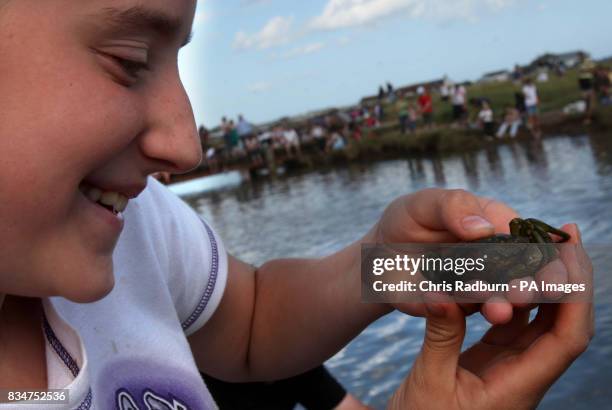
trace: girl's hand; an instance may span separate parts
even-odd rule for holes
[[[410,373],[391,399],[388,409],[510,409],[515,410],[535,408],[547,390],[586,348],[594,333],[593,303],[544,304],[540,306],[536,318],[529,324],[529,311],[517,312],[509,324],[492,326],[479,342],[463,353],[460,352],[465,333],[465,313],[455,303],[438,303],[428,305],[426,332],[422,349]],[[563,248],[560,256],[573,283],[588,281],[592,273],[592,266],[579,241],[579,232],[573,224],[565,229],[572,237],[572,242],[579,246]]]
[[[499,233],[509,233],[509,221],[519,215],[513,209],[502,203],[491,199],[480,197],[463,190],[426,189],[394,200],[387,208],[379,221],[368,235],[368,241],[375,243],[448,243],[473,240]],[[493,324],[507,323],[512,317],[513,308],[510,303],[497,301],[493,303],[461,305],[466,312],[471,313],[480,308],[487,320]],[[426,312],[423,303],[401,303],[393,305],[398,309],[413,316],[424,316]]]
[[[433,188],[419,191],[413,194],[400,197],[395,200],[388,206],[380,220],[375,227],[373,239],[377,243],[424,243],[428,242],[447,243],[473,240],[500,232],[509,233],[508,222],[519,215],[513,209],[502,203],[488,198],[480,197],[463,190],[448,190]]]

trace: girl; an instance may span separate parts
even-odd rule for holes
[[[481,108],[478,115],[478,119],[481,126],[486,137],[492,137],[494,134],[494,129],[493,112],[488,102],[483,100],[481,104]]]
[[[158,172],[182,173],[196,167],[202,157],[193,115],[177,71],[177,51],[188,41],[196,1],[134,0],[0,0],[0,188],[0,292],[5,296],[0,315],[0,385],[5,391],[67,389],[69,394],[61,405],[41,400],[19,405],[19,409],[215,409],[197,369],[228,381],[273,380],[303,372],[329,358],[370,323],[395,308],[412,315],[427,316],[426,340],[415,366],[393,398],[389,408],[435,407],[458,408],[485,408],[533,408],[550,385],[585,348],[592,333],[591,304],[565,304],[540,310],[538,323],[527,325],[528,312],[504,303],[485,303],[481,310],[504,340],[485,354],[478,345],[466,355],[459,355],[465,326],[464,314],[479,307],[448,303],[383,305],[360,303],[360,243],[467,241],[505,230],[514,211],[502,204],[461,191],[426,190],[395,200],[365,237],[332,255],[319,259],[284,259],[269,262],[255,269],[228,255],[219,236],[186,205],[148,175]],[[586,255],[580,249],[563,259],[568,269],[590,269]],[[15,408],[14,395],[5,397],[0,409]],[[578,240],[577,227],[569,225],[564,228]]]

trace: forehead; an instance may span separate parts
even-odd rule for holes
[[[150,26],[158,31],[165,32],[174,32],[179,33],[191,30],[190,29],[195,11],[196,0],[148,0],[144,1],[134,0],[94,0],[96,1],[77,2],[87,9],[86,13],[94,16],[98,18],[118,25],[141,26]],[[70,1],[74,4],[74,0]]]
[[[72,4],[74,8],[75,2],[80,7],[86,7],[93,11],[102,11],[106,9],[126,10],[132,8],[136,8],[148,10],[152,12],[162,13],[177,20],[184,20],[192,16],[195,10],[196,0],[106,0],[90,0],[86,1],[74,0],[59,0]]]
[[[18,32],[38,27],[32,34],[46,27],[50,30],[55,26],[57,32],[70,26],[89,27],[106,26],[115,31],[129,31],[133,29],[146,29],[160,33],[167,37],[177,38],[183,41],[188,37],[190,32],[196,5],[196,0],[91,0],[84,1],[78,0],[18,0],[12,1],[0,0],[0,32]],[[46,24],[55,20],[56,24]]]
[[[84,1],[78,0],[18,0],[14,1],[0,0],[0,13],[9,10],[10,20],[2,22],[35,19],[41,16],[45,16],[49,19],[59,19],[59,21],[68,21],[76,19],[96,19],[101,23],[107,21],[131,24],[149,22],[154,23],[156,29],[176,29],[184,32],[190,30],[196,6],[196,0],[91,0]]]

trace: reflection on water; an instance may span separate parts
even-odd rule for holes
[[[257,264],[280,256],[322,256],[345,246],[365,233],[378,218],[386,205],[397,196],[430,186],[470,189],[478,194],[503,200],[525,216],[541,218],[554,225],[575,221],[581,227],[585,242],[595,244],[592,253],[596,268],[597,334],[589,349],[551,390],[542,403],[543,409],[564,408],[582,409],[607,407],[612,399],[612,392],[606,385],[612,374],[612,282],[608,269],[612,266],[612,137],[562,137],[537,141],[523,141],[441,159],[413,158],[293,176],[269,182],[246,184],[234,189],[189,199],[190,203],[217,228],[232,253],[249,262]],[[407,373],[422,341],[423,320],[394,313],[374,323],[349,345],[328,362],[335,375],[355,394],[376,408],[384,408],[386,400]],[[486,323],[478,317],[469,318],[468,343],[474,342],[486,328]]]

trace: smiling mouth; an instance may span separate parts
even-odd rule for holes
[[[91,185],[83,181],[79,186],[79,190],[83,193],[86,198],[92,202],[104,208],[115,215],[118,215],[125,210],[129,200],[126,196],[120,193],[112,191],[103,191],[99,188]]]

